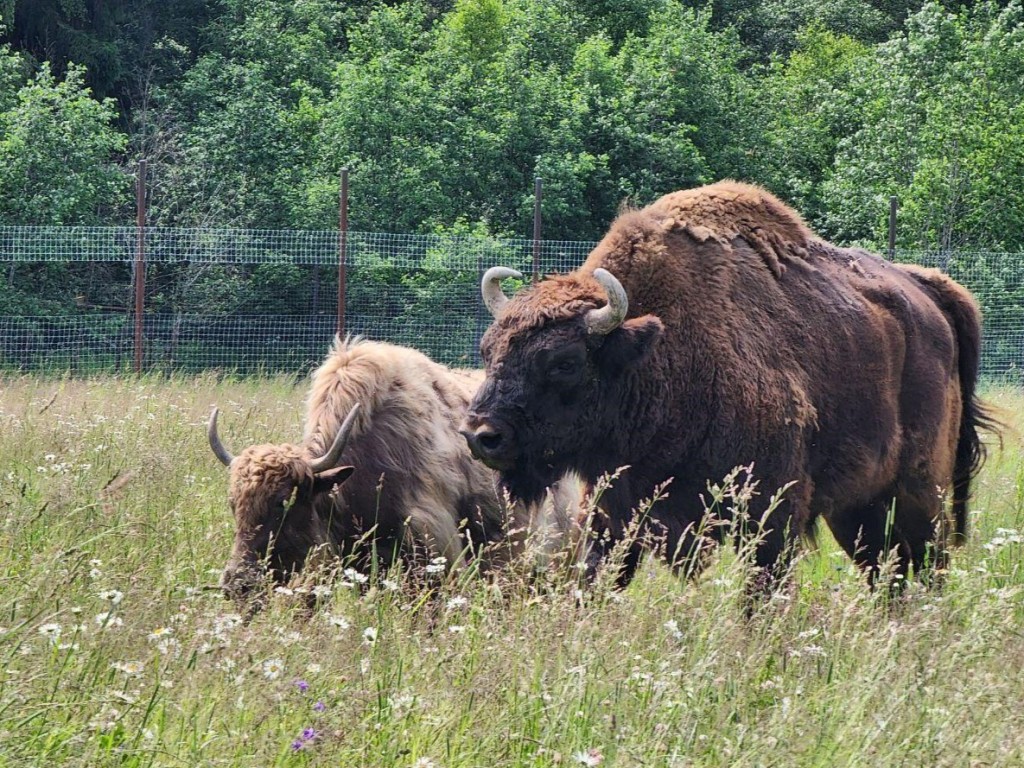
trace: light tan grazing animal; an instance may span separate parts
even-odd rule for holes
[[[302,443],[253,445],[234,457],[219,440],[216,408],[209,419],[208,438],[214,454],[230,469],[229,498],[236,525],[234,545],[220,583],[228,596],[246,605],[268,572],[279,585],[301,572],[314,552],[318,561],[336,557],[367,574],[374,565],[386,567],[400,557],[420,563],[443,557],[448,567],[462,567],[471,553],[480,553],[484,570],[499,566],[526,546],[527,539],[541,539],[543,552],[550,554],[568,544],[583,494],[581,484],[571,477],[559,481],[540,504],[507,506],[492,471],[473,459],[457,428],[484,374],[480,371],[449,369],[411,348],[357,339],[336,340],[326,360],[312,376]]]

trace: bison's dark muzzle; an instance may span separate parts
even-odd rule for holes
[[[517,454],[514,438],[514,433],[510,425],[498,419],[483,417],[471,412],[462,423],[459,431],[466,439],[470,450],[474,457],[493,469],[502,470],[512,466]]]

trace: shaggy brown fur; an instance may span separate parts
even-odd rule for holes
[[[581,487],[574,479],[557,485],[557,499],[530,509],[514,507],[510,516],[499,497],[495,475],[471,457],[457,429],[483,372],[450,370],[412,349],[356,339],[336,342],[327,359],[314,374],[307,402],[303,443],[248,447],[231,462],[229,495],[236,523],[234,548],[221,580],[227,593],[242,600],[262,578],[265,560],[280,583],[299,571],[317,548],[332,556],[356,556],[356,564],[365,569],[374,555],[385,565],[399,555],[421,550],[428,557],[444,556],[452,566],[464,563],[467,549],[493,556],[499,548],[489,547],[513,531],[551,534],[553,547],[566,537],[581,496]],[[355,466],[350,478],[338,485],[334,469],[316,477],[310,466],[312,458],[324,454],[354,405],[361,406],[339,464]]]
[[[838,248],[815,237],[797,214],[761,188],[730,181],[667,195],[646,208],[621,215],[577,272],[547,279],[513,297],[482,340],[488,378],[474,400],[464,431],[488,436],[481,452],[514,494],[529,500],[561,471],[576,470],[589,482],[626,464],[630,467],[604,498],[606,542],[613,544],[623,536],[637,504],[670,478],[669,496],[656,505],[643,529],[658,533],[672,562],[686,564],[702,547],[692,532],[705,511],[700,496],[735,467],[752,463],[761,488],[751,511],[755,520],[765,512],[770,494],[792,483],[779,507],[767,517],[755,558],[770,583],[793,538],[822,516],[850,556],[872,573],[887,546],[897,546],[901,568],[945,562],[945,545],[939,534],[945,492],[953,488],[957,530],[963,533],[969,481],[981,459],[977,428],[987,420],[975,396],[980,315],[968,292],[937,272],[895,266],[867,252]],[[607,301],[593,274],[599,266],[619,279],[630,301],[626,321],[605,336],[589,335],[583,314]],[[621,578],[628,582],[641,552],[633,548]],[[887,530],[887,514],[895,508],[892,530]]]

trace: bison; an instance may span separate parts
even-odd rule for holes
[[[364,573],[376,562],[386,567],[399,556],[441,558],[455,568],[466,562],[467,548],[483,554],[485,567],[509,549],[495,546],[511,534],[520,545],[526,532],[550,536],[549,548],[565,542],[582,489],[571,477],[555,485],[552,497],[528,510],[522,504],[507,511],[493,472],[472,459],[457,428],[484,373],[449,369],[412,349],[358,339],[336,340],[331,352],[313,376],[307,401],[304,437],[300,444],[253,445],[234,457],[218,436],[216,408],[209,419],[208,436],[213,453],[230,470],[229,499],[236,525],[233,550],[221,578],[223,592],[241,604],[259,608],[253,592],[269,571],[276,583],[284,584],[301,571],[312,554],[348,559]]]
[[[760,187],[725,181],[667,195],[647,207],[621,214],[578,270],[542,281],[507,298],[498,283],[518,272],[492,267],[481,281],[484,302],[496,319],[480,341],[487,379],[475,397],[461,429],[474,455],[498,472],[513,497],[530,502],[560,474],[575,470],[588,482],[628,465],[602,499],[593,552],[599,558],[625,536],[639,503],[672,481],[638,526],[640,535],[627,546],[618,582],[628,584],[643,552],[642,540],[658,539],[660,551],[674,566],[697,570],[708,541],[697,531],[707,511],[701,494],[736,467],[752,463],[759,485],[748,512],[754,522],[752,592],[757,595],[784,573],[798,538],[822,516],[842,548],[874,579],[882,556],[895,547],[899,574],[946,563],[946,544],[966,533],[969,486],[984,456],[978,430],[993,424],[975,393],[979,365],[980,313],[967,290],[936,270],[894,265],[863,250],[840,248],[815,236],[798,214]],[[953,531],[945,532],[945,495],[951,491]],[[709,528],[711,540],[722,541],[726,519]]]

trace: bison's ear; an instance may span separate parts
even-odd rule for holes
[[[625,321],[619,328],[610,333],[596,355],[601,366],[609,370],[621,370],[642,360],[651,349],[663,330],[663,325],[659,318],[651,314]]]
[[[343,466],[324,471],[317,474],[314,478],[313,493],[320,493],[330,491],[334,486],[343,484],[356,469],[352,466]]]

